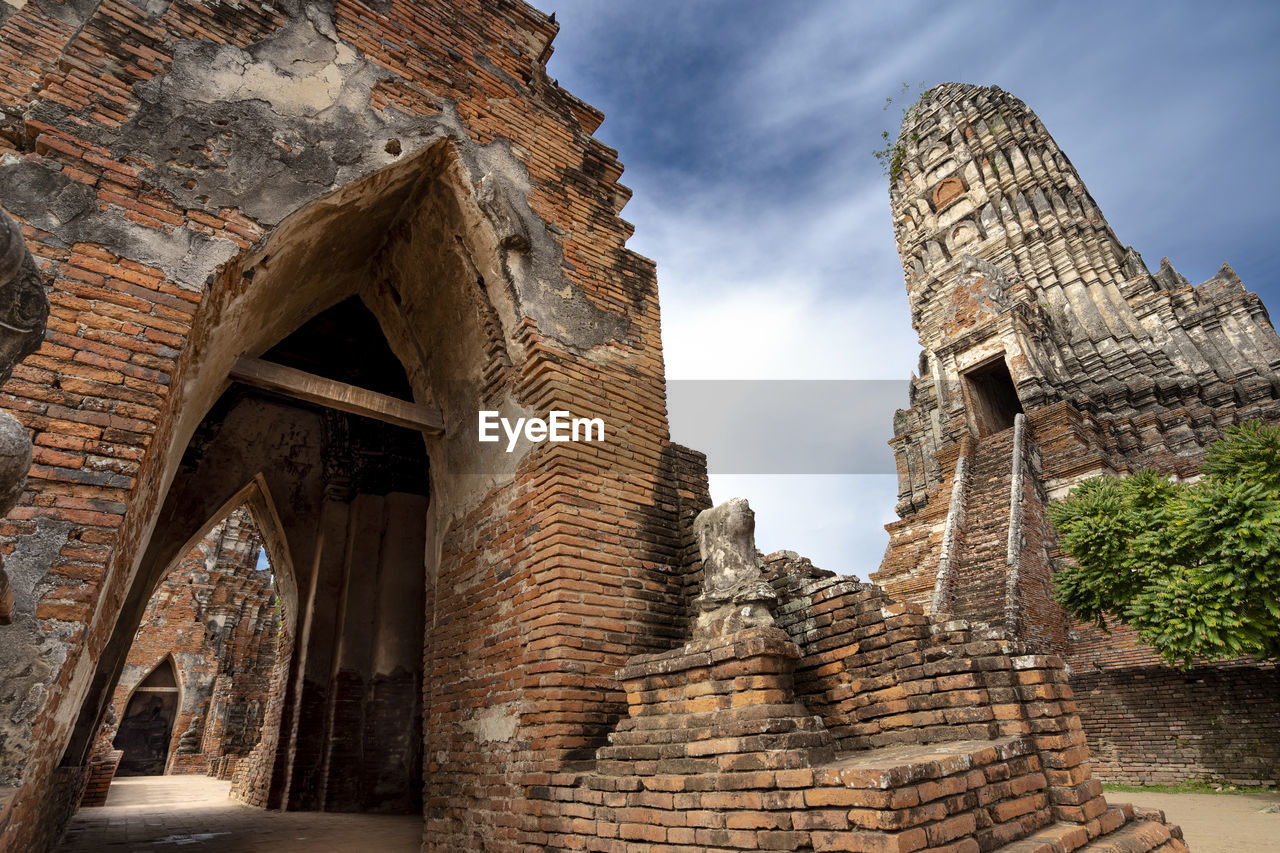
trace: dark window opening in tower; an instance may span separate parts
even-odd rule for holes
[[[1017,414],[1024,412],[1005,359],[1001,356],[963,373],[966,403],[972,415],[972,424],[978,436],[990,435],[1012,427]]]

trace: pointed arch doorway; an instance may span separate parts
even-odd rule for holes
[[[127,704],[114,741],[115,748],[123,752],[116,775],[123,776],[162,775],[165,771],[174,722],[180,702],[180,689],[171,656],[166,656],[134,690]]]
[[[239,775],[236,791],[249,802],[273,807],[346,811],[420,812],[423,803],[424,633],[428,579],[440,554],[432,533],[443,520],[433,486],[441,480],[447,492],[468,475],[440,475],[427,460],[474,451],[474,440],[443,444],[440,400],[458,421],[473,422],[477,400],[500,399],[510,374],[510,307],[502,290],[485,291],[486,276],[501,278],[492,253],[497,241],[461,203],[467,183],[446,143],[303,208],[278,227],[275,236],[226,270],[203,304],[174,389],[169,432],[158,440],[163,467],[150,473],[157,501],[153,525],[140,544],[134,577],[63,761],[82,762],[149,595],[176,557],[188,550],[202,531],[236,505],[246,501],[264,535],[284,613],[281,655],[260,741]]]

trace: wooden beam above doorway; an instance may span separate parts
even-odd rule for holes
[[[230,371],[230,378],[258,388],[357,415],[371,418],[435,436],[443,435],[443,418],[436,409],[312,374],[297,369],[251,357],[239,357]]]

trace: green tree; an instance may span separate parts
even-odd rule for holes
[[[1263,660],[1280,660],[1280,426],[1251,422],[1229,428],[1208,450],[1200,482],[1178,485],[1150,469],[1125,479],[1101,477],[1082,482],[1066,499],[1052,503],[1048,511],[1066,553],[1075,561],[1055,575],[1057,601],[1077,617],[1105,627],[1108,616],[1128,626],[1172,664],[1188,667],[1197,659],[1227,659],[1248,656]]]

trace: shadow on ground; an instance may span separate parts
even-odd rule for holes
[[[416,815],[399,816],[305,812],[280,812],[255,809],[229,799],[230,783],[201,776],[154,776],[121,779],[113,782],[105,807],[82,809],[73,818],[57,853],[136,853],[180,850],[184,853],[270,851],[274,853],[314,853],[317,849],[337,853],[378,851],[416,853],[421,842],[422,818]]]

